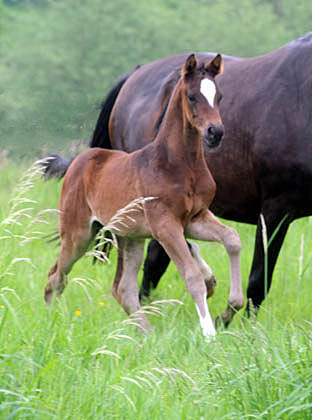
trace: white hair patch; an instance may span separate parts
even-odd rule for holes
[[[200,323],[202,330],[204,336],[207,337],[215,336],[216,335],[216,331],[210,314],[208,308],[207,302],[206,301],[206,297],[204,297],[204,306],[205,314],[203,317],[196,303],[195,305],[196,309],[200,319]]]
[[[216,87],[214,82],[206,78],[201,81],[200,90],[200,92],[204,95],[207,100],[209,104],[213,109],[214,106],[214,101],[216,93]]]

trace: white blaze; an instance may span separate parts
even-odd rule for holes
[[[206,78],[201,81],[200,90],[207,100],[209,104],[213,109],[214,106],[214,101],[216,93],[216,87],[214,82]]]

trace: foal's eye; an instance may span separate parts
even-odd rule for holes
[[[193,94],[188,94],[188,98],[191,103],[194,104],[196,101],[196,96]]]

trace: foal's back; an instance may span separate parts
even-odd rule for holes
[[[86,150],[74,160],[66,174],[63,185],[60,204],[60,209],[63,215],[69,212],[71,216],[80,209],[86,213],[86,217],[92,218],[105,225],[117,211],[124,207],[139,196],[136,167],[133,163],[133,154],[128,154],[122,151],[108,150],[97,148]]]

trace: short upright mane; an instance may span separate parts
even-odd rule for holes
[[[167,111],[169,102],[173,91],[180,78],[180,70],[176,71],[174,71],[174,73],[170,75],[168,79],[165,84],[164,95],[166,98],[162,111],[155,123],[154,126],[153,131],[155,134],[158,133],[160,127],[163,121],[165,115]],[[167,95],[167,93],[169,90],[171,94]]]

